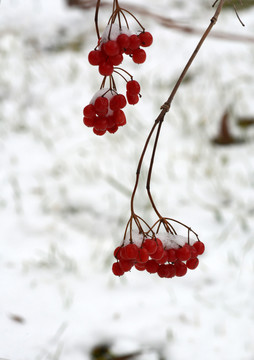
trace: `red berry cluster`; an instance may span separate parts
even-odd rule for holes
[[[124,113],[122,109],[126,106],[127,102],[134,105],[139,101],[140,86],[138,82],[133,80],[127,82],[126,87],[126,97],[122,94],[118,94],[116,90],[108,89],[103,88],[96,93],[90,103],[83,110],[83,120],[84,124],[88,127],[93,127],[93,132],[97,135],[104,135],[107,131],[110,133],[115,133],[118,129],[119,126],[124,126],[126,123],[126,118]]]
[[[199,262],[198,256],[204,253],[205,247],[201,241],[197,241],[192,245],[187,243],[180,247],[176,248],[170,248],[166,249],[158,238],[146,238],[140,248],[134,243],[130,243],[124,246],[117,247],[114,252],[114,255],[117,260],[112,266],[112,273],[117,276],[122,276],[125,272],[129,271],[134,267],[140,271],[146,270],[149,274],[157,273],[162,278],[172,278],[175,276],[180,277],[185,275],[188,269],[193,270],[198,266]]]
[[[89,105],[85,106],[83,110],[83,121],[86,126],[91,127],[96,135],[104,135],[107,131],[114,134],[118,129],[118,127],[126,124],[126,118],[122,109],[128,104],[134,105],[138,103],[140,96],[140,84],[124,69],[117,67],[122,63],[124,54],[131,56],[134,62],[140,64],[144,62],[146,58],[146,51],[140,47],[147,47],[151,45],[153,41],[152,35],[144,30],[137,35],[132,33],[127,27],[112,23],[106,27],[99,41],[97,47],[89,53],[88,58],[90,64],[94,66],[98,66],[99,72],[104,77],[100,91],[95,94]],[[122,76],[126,81],[126,95],[118,94],[113,76],[113,71]],[[104,89],[105,81],[108,76],[110,84],[110,89]],[[127,74],[131,79],[129,82],[125,77]]]
[[[102,135],[106,133],[107,130],[110,133],[115,133],[118,129],[118,127],[126,124],[126,118],[124,113],[122,109],[126,106],[126,99],[124,95],[116,93],[110,89],[103,89],[96,93],[91,102],[91,103],[84,108],[83,113],[84,116],[83,121],[86,126],[93,128],[93,132],[97,135]]]
[[[153,41],[153,37],[149,32],[143,31],[139,35],[131,34],[129,30],[124,30],[123,27],[117,27],[115,23],[112,31],[112,24],[110,33],[109,25],[104,32],[101,39],[99,40],[98,49],[93,50],[89,53],[88,58],[89,63],[94,66],[98,66],[99,73],[104,76],[111,76],[114,70],[114,66],[118,66],[122,63],[123,59],[123,54],[129,55],[132,59],[134,63],[140,64],[145,62],[146,58],[146,51],[140,47],[147,47],[151,45]],[[113,33],[111,36],[111,32]]]

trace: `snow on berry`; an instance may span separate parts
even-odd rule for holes
[[[92,127],[95,134],[100,136],[105,134],[108,130],[109,133],[115,133],[118,129],[119,126],[124,126],[126,123],[126,118],[124,113],[122,109],[124,108],[127,102],[123,94],[119,94],[114,90],[107,88],[102,88],[94,94],[90,102],[83,110],[83,120],[84,124],[88,127]]]
[[[121,64],[123,60],[123,54],[130,55],[134,63],[140,64],[146,61],[146,52],[140,47],[147,47],[151,45],[153,41],[152,35],[148,32],[144,31],[137,35],[132,31],[125,26],[120,26],[116,23],[107,25],[101,36],[97,49],[90,52],[88,56],[88,60],[91,65],[95,66],[99,66],[99,70],[100,74],[104,76],[110,76],[113,72],[113,66],[117,66]]]
[[[119,35],[124,34],[128,36],[128,37],[132,35],[135,32],[133,32],[125,26],[121,26],[121,27],[117,24],[111,24],[107,25],[103,32],[101,36],[100,43],[101,44],[105,43],[109,40],[116,40]]]
[[[123,53],[127,46],[129,46],[129,39],[133,34],[127,27],[123,26],[119,27],[120,26],[116,24],[112,24],[107,26],[102,35],[99,41],[98,49],[90,51],[88,55],[88,60],[90,64],[94,66],[98,66],[99,73],[103,76],[111,76],[114,70],[114,66],[118,66],[122,63],[123,59]],[[138,39],[138,40],[140,44],[140,39]]]
[[[159,233],[152,237],[147,237],[143,234],[133,230],[131,236],[129,232],[126,235],[122,245],[117,247],[114,252],[114,257],[116,258],[117,262],[113,264],[112,272],[116,275],[121,277],[122,273],[130,271],[133,267],[140,271],[146,271],[151,274],[157,274],[159,277],[164,278],[182,277],[187,273],[188,269],[193,270],[198,267],[199,261],[198,257],[204,250],[204,245],[201,241],[197,241],[184,236],[163,232]]]

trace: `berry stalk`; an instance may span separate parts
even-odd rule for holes
[[[158,124],[158,127],[153,147],[153,149],[148,172],[146,187],[149,199],[153,208],[159,219],[163,219],[156,206],[151,193],[150,188],[152,173],[154,162],[155,155],[157,148],[159,138],[162,124],[164,120],[166,113],[170,110],[171,104],[182,82],[192,63],[213,27],[216,23],[222,9],[225,0],[220,0],[215,12],[213,16],[210,21],[209,25],[202,36],[196,47],[185,66],[167,100],[161,107],[161,111],[156,120],[149,134],[142,152],[139,162],[136,174],[136,180],[133,191],[131,199],[131,213],[134,214],[134,199],[139,180],[139,176],[146,151],[152,135]],[[214,6],[219,1],[217,1],[212,5]]]

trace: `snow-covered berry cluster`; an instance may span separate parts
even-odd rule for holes
[[[188,269],[192,270],[198,267],[199,261],[198,256],[204,253],[205,247],[203,243],[186,237],[170,234],[159,234],[155,237],[142,239],[142,235],[134,234],[132,241],[127,242],[125,241],[123,245],[116,248],[114,252],[114,256],[118,260],[112,264],[112,271],[114,275],[121,276],[126,272],[130,271],[134,267],[140,271],[146,271],[151,274],[157,273],[160,278],[167,278],[180,277],[185,275]]]
[[[117,24],[113,24],[107,26],[98,43],[97,48],[89,53],[88,58],[89,63],[94,66],[98,66],[99,73],[104,76],[108,76],[112,75],[115,66],[119,66],[123,61],[125,54],[131,57],[134,63],[140,64],[145,62],[146,58],[146,51],[141,47],[148,47],[153,43],[153,38],[150,32],[143,31],[138,34],[134,34],[126,26],[118,26]]]
[[[117,128],[126,124],[126,117],[124,112],[122,109],[126,106],[127,102],[134,105],[139,101],[140,86],[138,82],[134,80],[126,82],[126,97],[122,94],[118,94],[117,91],[109,88],[103,88],[97,92],[93,97],[90,102],[83,110],[83,120],[84,124],[88,127],[92,127],[95,134],[98,135],[104,135],[107,131],[110,133],[114,133],[119,129]]]
[[[126,100],[125,96],[114,91],[110,89],[103,88],[96,93],[91,101],[89,105],[84,108],[83,113],[84,116],[83,121],[86,126],[93,128],[93,132],[97,135],[102,135],[106,133],[107,130],[110,133],[115,133],[118,129],[118,127],[126,124],[126,118],[124,113],[122,110],[126,105]]]
[[[83,121],[86,126],[91,127],[96,135],[104,135],[107,131],[114,134],[118,129],[118,127],[126,124],[126,118],[122,109],[128,104],[133,105],[137,104],[140,97],[140,84],[123,68],[118,67],[123,61],[125,55],[130,56],[134,63],[140,64],[145,62],[146,58],[146,53],[143,48],[151,45],[153,41],[152,35],[143,29],[137,34],[133,33],[128,27],[123,25],[114,23],[117,17],[115,15],[107,26],[99,40],[96,48],[89,53],[88,58],[89,63],[94,66],[98,66],[99,73],[104,77],[101,88],[93,97],[89,104],[83,110]],[[126,95],[118,94],[115,81],[113,77],[114,73],[120,75],[120,77],[126,81]],[[104,88],[106,79],[109,79],[110,88]],[[123,13],[120,8],[114,12],[115,12]],[[127,76],[131,80],[126,80]]]

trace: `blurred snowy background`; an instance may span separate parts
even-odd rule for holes
[[[208,249],[201,259],[199,268],[183,277],[171,280],[133,271],[122,278],[116,278],[111,274],[112,251],[121,242],[125,226],[130,214],[129,206],[138,158],[147,135],[159,111],[198,40],[200,36],[162,27],[153,19],[136,14],[148,31],[154,35],[154,44],[147,50],[147,62],[140,67],[125,60],[135,78],[141,82],[143,96],[138,105],[126,108],[127,125],[115,134],[98,137],[82,124],[82,110],[100,86],[101,78],[96,69],[88,64],[87,53],[95,47],[94,8],[84,11],[66,6],[63,0],[2,0],[0,4],[0,245],[0,359],[17,360],[92,360],[91,349],[101,344],[109,344],[113,358],[109,354],[99,359],[119,359],[124,355],[137,352],[136,360],[184,360],[191,357],[197,360],[254,360],[254,354],[254,135],[252,127],[238,127],[238,118],[254,118],[254,41],[232,41],[211,37],[207,40],[176,97],[164,124],[152,180],[152,190],[161,213],[189,224],[198,234]],[[214,12],[211,1],[141,0],[137,3],[159,14],[175,19],[178,23],[204,30]],[[213,32],[233,33],[243,37],[254,37],[254,6],[243,9],[239,6],[239,14],[246,26],[242,28],[231,6],[224,10]],[[229,112],[230,127],[235,136],[246,140],[241,144],[217,146],[210,141],[217,135],[221,117],[227,108]],[[137,213],[148,221],[155,221],[144,190],[146,161],[136,202]],[[110,12],[106,9],[100,13],[101,31],[106,24]]]

